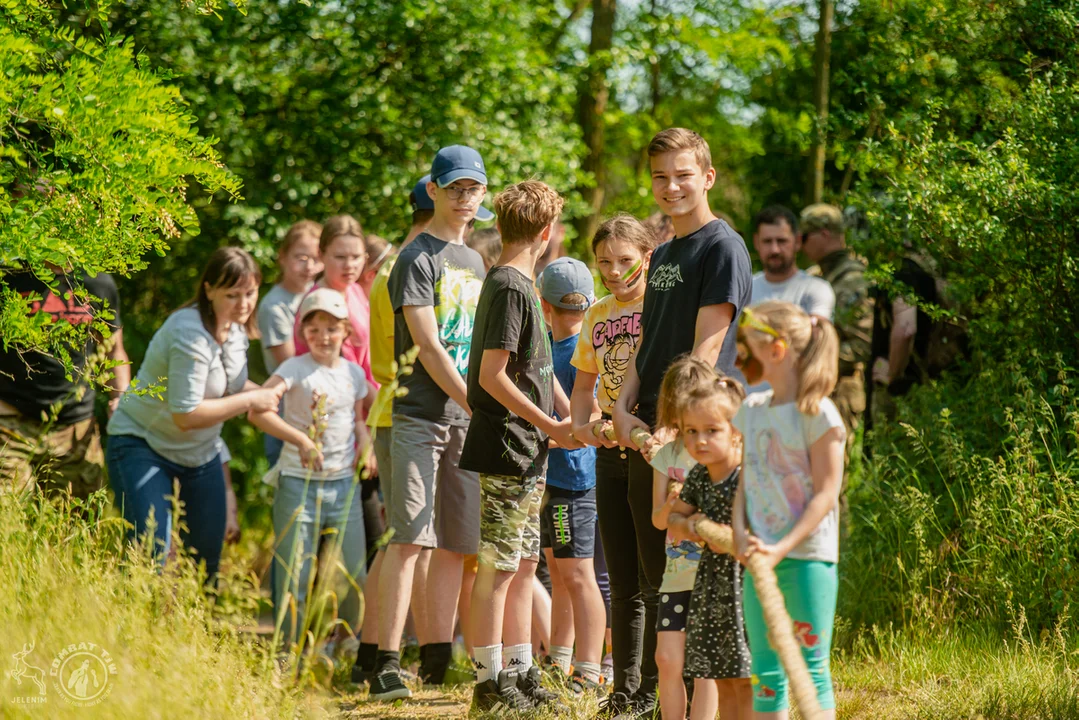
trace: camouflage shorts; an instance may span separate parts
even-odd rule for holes
[[[28,492],[35,484],[49,494],[69,489],[73,496],[84,499],[104,485],[104,458],[96,419],[91,418],[68,425],[55,426],[46,431],[41,424],[17,415],[0,416],[0,491]]]
[[[541,477],[525,478],[510,476],[480,474],[481,496],[479,562],[505,572],[516,572],[522,559],[538,559],[540,552],[540,509],[546,482]]]

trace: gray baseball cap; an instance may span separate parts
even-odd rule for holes
[[[586,264],[571,257],[563,257],[551,262],[544,270],[539,279],[539,287],[541,295],[551,305],[568,310],[586,310],[594,301],[594,279]],[[563,296],[577,292],[588,299],[582,304],[562,303]]]

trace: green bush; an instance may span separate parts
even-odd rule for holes
[[[1048,358],[1034,353],[1021,359],[989,360],[912,393],[898,402],[898,422],[870,434],[873,456],[863,479],[850,489],[850,536],[842,560],[843,585],[840,614],[858,625],[901,623],[975,621],[1007,626],[1021,611],[1038,630],[1068,621],[1069,602],[1079,588],[1079,404],[1075,372],[1058,358]]]

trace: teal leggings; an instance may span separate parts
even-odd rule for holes
[[[779,587],[795,627],[795,632],[817,692],[817,696],[822,709],[834,709],[835,701],[830,672],[830,649],[833,632],[838,583],[836,565],[829,562],[783,559],[775,569]],[[745,576],[744,605],[745,623],[752,657],[753,709],[758,712],[777,712],[788,708],[788,680],[776,653],[769,643],[761,605],[751,574],[747,572]]]

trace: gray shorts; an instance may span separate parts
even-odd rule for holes
[[[392,457],[392,426],[385,427],[371,428],[374,433],[373,444],[373,450],[379,469],[379,490],[382,496],[383,505],[386,510],[386,519],[388,523],[391,504],[392,490],[392,470],[393,466]]]
[[[467,428],[434,422],[396,414],[393,418],[392,449],[392,484],[389,495],[384,497],[389,525],[394,532],[390,542],[442,549],[463,554],[477,554],[480,534],[480,487],[478,474],[460,469],[459,464]]]

